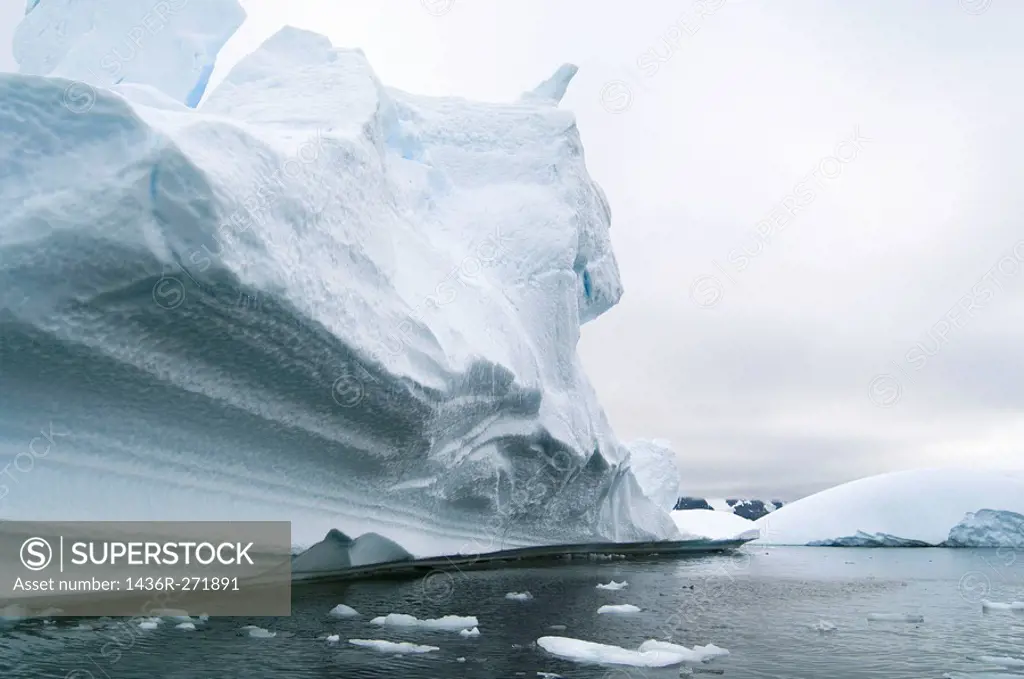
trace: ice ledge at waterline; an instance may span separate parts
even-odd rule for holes
[[[581,326],[616,304],[623,292],[609,238],[610,210],[602,192],[588,175],[574,117],[556,106],[574,68],[563,69],[529,97],[504,105],[415,96],[381,86],[361,52],[336,49],[322,36],[286,27],[236,66],[198,110],[188,109],[155,85],[123,83],[69,103],[66,79],[0,74],[0,126],[5,132],[0,177],[0,394],[0,452],[11,461],[50,427],[54,442],[8,485],[3,519],[292,520],[295,544],[309,546],[335,528],[351,536],[374,532],[418,557],[560,543],[663,540],[681,538],[667,511],[646,499],[575,354]]]

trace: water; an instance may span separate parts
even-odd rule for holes
[[[401,678],[406,679],[536,677],[537,672],[555,672],[566,678],[649,679],[680,676],[679,668],[649,669],[586,666],[548,656],[532,644],[543,635],[560,635],[631,648],[652,637],[686,645],[714,643],[732,652],[697,669],[721,671],[724,677],[807,679],[938,679],[948,673],[984,678],[986,671],[1024,678],[1024,669],[1006,669],[969,658],[980,656],[1024,657],[1024,613],[983,613],[980,600],[1024,601],[1024,556],[1009,550],[746,548],[737,554],[664,561],[614,562],[468,573],[438,572],[422,579],[343,583],[295,590],[292,618],[217,618],[189,633],[166,623],[156,632],[114,627],[105,632],[74,630],[80,621],[58,620],[56,628],[23,622],[0,633],[0,675],[6,679],[243,679]],[[382,629],[368,623],[371,617],[394,611],[424,618],[453,614],[478,616],[482,637],[465,639],[453,632]],[[390,656],[344,643],[348,638],[383,639],[439,646],[441,650],[424,655]],[[922,614],[924,624],[867,621],[870,613]],[[596,615],[599,605],[633,603],[644,610],[633,616]],[[339,602],[355,607],[361,618],[333,620],[326,613]],[[238,629],[250,623],[279,632],[275,639],[250,638]],[[594,585],[613,579],[630,583],[623,591],[599,591]],[[510,591],[530,591],[535,599],[521,603],[503,598]],[[813,629],[820,619],[835,623],[837,631],[824,634]],[[342,644],[331,646],[317,636],[340,633]],[[566,631],[551,631],[550,625],[566,625]]]

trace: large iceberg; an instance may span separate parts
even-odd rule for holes
[[[32,468],[4,486],[3,519],[292,520],[295,545],[311,545],[333,529],[415,557],[561,543],[664,540],[681,538],[666,508],[647,499],[630,468],[629,451],[615,437],[575,353],[581,326],[618,302],[623,290],[609,239],[609,203],[587,172],[575,117],[556,106],[576,68],[568,66],[520,100],[502,105],[415,96],[382,86],[361,51],[337,49],[321,35],[286,27],[241,62],[195,111],[188,93],[239,16],[217,0],[213,28],[167,22],[165,32],[144,43],[119,84],[80,71],[123,39],[125,0],[46,0],[29,13],[17,36],[23,74],[0,76],[0,129],[4,129],[0,178],[0,451],[7,461],[32,460]],[[201,59],[181,66],[170,46],[205,40]],[[60,23],[68,41],[51,39]]]
[[[947,468],[935,468],[889,473],[842,484],[786,505],[757,521],[761,534],[760,542],[765,544],[870,547],[944,546],[1013,547],[1020,545],[1024,537],[1014,532],[1024,526],[1014,515],[1024,513],[1024,473]]]

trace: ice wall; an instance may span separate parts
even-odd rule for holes
[[[566,542],[651,540],[679,536],[667,512],[644,495],[575,354],[581,326],[618,302],[622,289],[608,235],[608,201],[587,173],[574,117],[556,107],[575,67],[563,68],[533,96],[505,105],[416,96],[383,87],[360,51],[335,49],[323,36],[286,27],[238,65],[197,112],[178,103],[190,79],[156,70],[68,105],[66,79],[0,75],[0,124],[10,142],[0,173],[0,393],[10,395],[0,409],[0,454],[14,460],[47,430],[47,452],[7,490],[4,519],[290,519],[299,545],[319,541],[330,528],[355,537],[373,531],[417,556]],[[23,69],[61,51],[31,48],[29,27],[19,29]],[[60,0],[43,0],[25,22],[60,5]]]

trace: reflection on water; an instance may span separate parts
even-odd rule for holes
[[[1008,550],[745,548],[738,554],[671,561],[617,562],[484,572],[437,572],[424,579],[342,583],[295,590],[291,618],[219,618],[186,632],[167,622],[154,631],[96,621],[58,620],[56,626],[34,621],[7,627],[0,635],[0,675],[6,679],[148,679],[386,677],[536,677],[539,671],[570,678],[637,679],[680,676],[679,669],[606,668],[576,664],[548,656],[533,644],[539,636],[559,635],[633,648],[651,637],[688,645],[715,643],[732,653],[703,667],[734,677],[804,679],[916,679],[988,672],[1024,673],[1024,668],[1008,669],[977,659],[982,656],[1024,658],[1024,613],[982,612],[981,600],[1024,601],[1024,555]],[[425,618],[453,614],[479,617],[481,637],[464,639],[456,632],[380,629],[368,621],[393,611]],[[407,641],[441,648],[425,655],[391,656],[344,643],[349,638]],[[923,624],[867,621],[871,613],[904,613],[924,616]],[[596,615],[599,605],[633,603],[644,610],[632,616]],[[359,610],[359,618],[333,619],[326,613],[339,602]],[[274,638],[250,638],[240,627],[253,624],[277,632]],[[597,590],[594,585],[613,580],[630,582],[622,591]],[[507,600],[505,593],[531,591],[531,601]],[[341,644],[329,645],[322,636],[340,634]],[[819,621],[835,624],[835,631],[819,631]],[[566,631],[552,631],[551,625],[566,625]],[[82,622],[100,629],[76,629]]]

